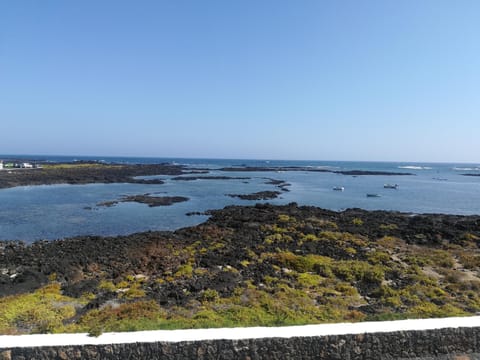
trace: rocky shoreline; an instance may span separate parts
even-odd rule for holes
[[[467,315],[480,312],[480,216],[465,216],[434,214],[419,214],[353,209],[337,212],[293,203],[288,205],[229,206],[223,209],[188,213],[210,217],[203,224],[174,231],[151,231],[116,237],[84,236],[54,241],[38,241],[29,245],[16,241],[0,241],[0,333],[12,334],[46,332],[91,332],[223,326],[272,326],[330,322]],[[120,182],[150,184],[163,184],[162,179],[138,177],[153,175],[171,175],[170,180],[186,181],[203,180],[249,180],[249,177],[210,176],[207,169],[195,169],[169,164],[147,165],[87,163],[45,165],[42,169],[3,170],[0,174],[0,188],[26,185],[108,183]],[[121,202],[136,202],[152,206],[166,206],[189,198],[146,193],[103,202],[96,206],[113,206]],[[408,173],[390,173],[366,171],[337,171],[296,167],[266,168],[246,167],[224,168],[219,171],[265,172],[304,171],[334,172],[345,175],[412,175]],[[265,177],[264,184],[276,187],[275,191],[261,191],[249,194],[226,194],[246,200],[267,200],[280,196],[290,184],[283,180]]]
[[[480,216],[424,215],[354,209],[338,212],[294,204],[279,206],[259,204],[253,206],[232,206],[208,212],[211,216],[204,224],[171,232],[149,232],[113,237],[86,236],[56,241],[39,241],[29,245],[19,242],[0,241],[0,326],[0,332],[13,333],[56,331],[93,331],[173,327],[271,325],[385,319],[426,316],[447,316],[472,314],[480,311]],[[16,304],[34,300],[40,291],[42,299],[52,295],[52,305],[46,302],[35,304],[35,308],[48,307],[41,314],[57,313],[66,306],[70,310],[54,316],[25,314]],[[12,318],[12,311],[20,313]]]
[[[109,183],[163,184],[163,181],[159,179],[142,179],[134,178],[139,176],[160,175],[181,175],[187,172],[183,166],[167,164],[150,164],[146,165],[140,164],[131,165],[119,164],[107,164],[95,162],[90,163],[68,163],[45,165],[41,168],[35,169],[26,169],[4,170],[0,171],[0,188],[7,188],[19,186],[39,185],[70,184]]]
[[[339,171],[337,170],[323,169],[308,167],[289,166],[287,167],[262,167],[243,166],[239,167],[226,167],[219,169],[220,171],[231,172],[285,172],[294,171],[313,172],[332,173],[345,175],[360,176],[364,175],[375,176],[413,176],[416,174],[405,172],[374,171],[364,170],[343,170]]]
[[[26,169],[7,169],[0,171],[0,189],[20,186],[66,184],[115,183],[154,184],[163,184],[162,179],[142,179],[137,177],[157,175],[172,175],[171,180],[180,181],[209,180],[250,180],[250,177],[234,177],[219,175],[198,175],[202,174],[208,174],[211,170],[200,168],[187,168],[181,165],[163,164],[120,164],[89,161],[81,161],[72,163],[43,164],[40,168]],[[318,172],[327,172],[345,175],[358,176],[367,175],[371,176],[382,175],[390,176],[401,175],[415,175],[411,173],[355,170],[343,171],[305,167],[255,167],[243,166],[241,167],[228,167],[217,169],[223,172],[276,172],[295,171]],[[267,184],[275,184],[283,191],[287,191],[288,184],[281,180],[268,179]]]

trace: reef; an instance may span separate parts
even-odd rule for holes
[[[249,194],[226,194],[228,195],[226,196],[239,198],[243,200],[267,200],[277,198],[281,193],[278,191],[259,191],[261,192],[257,192]]]
[[[248,177],[239,177],[219,176],[177,176],[179,177],[174,177],[170,180],[183,181],[206,180],[248,180],[252,178]]]
[[[111,207],[119,203],[128,202],[135,202],[139,203],[146,204],[150,207],[167,206],[171,205],[175,203],[187,201],[189,200],[189,198],[180,196],[153,196],[147,193],[148,194],[126,196],[118,200],[108,201],[97,204],[97,206]]]
[[[376,176],[380,175],[385,176],[401,176],[414,175],[413,173],[403,172],[374,171],[362,170],[333,170],[321,168],[303,167],[294,166],[284,167],[260,167],[242,166],[237,167],[226,167],[219,169],[220,171],[231,172],[284,172],[293,171],[312,172],[333,173],[345,175],[359,176],[364,175]]]

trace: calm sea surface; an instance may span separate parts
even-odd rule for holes
[[[281,194],[279,198],[267,201],[274,204],[284,204],[292,202],[335,210],[357,207],[370,210],[378,209],[418,213],[480,214],[480,177],[463,176],[462,174],[480,174],[480,164],[351,162],[313,161],[294,161],[139,158],[73,157],[50,157],[29,155],[24,158],[53,161],[98,160],[109,162],[138,163],[162,163],[166,162],[211,169],[209,175],[249,177],[249,180],[211,180],[175,181],[169,176],[157,176],[166,181],[163,185],[114,184],[27,186],[0,190],[0,240],[22,240],[29,242],[41,239],[55,239],[79,235],[118,235],[149,230],[171,230],[204,222],[207,216],[185,216],[189,212],[216,209],[235,204],[249,205],[258,202],[229,197],[225,194],[244,194],[267,190],[279,190],[273,185],[268,185],[266,178],[284,180],[291,184],[289,191]],[[291,172],[221,172],[216,169],[233,165],[260,166],[305,166],[338,170],[364,170],[398,172],[411,172],[415,176],[353,176],[328,173],[299,171]],[[186,196],[191,200],[169,206],[151,208],[144,204],[132,203],[121,203],[112,207],[96,206],[100,202],[116,200],[126,195],[146,194],[161,196]],[[397,190],[383,188],[385,183],[400,184]],[[345,191],[332,191],[334,186],[343,186]],[[366,197],[367,193],[380,194],[379,198]],[[2,159],[20,156],[0,155]]]

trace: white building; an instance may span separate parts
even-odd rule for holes
[[[3,168],[3,161],[0,161],[0,170],[4,169]]]

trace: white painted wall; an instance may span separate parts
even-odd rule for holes
[[[277,327],[230,328],[210,329],[175,330],[141,331],[137,332],[107,333],[103,334],[98,337],[89,337],[86,333],[76,334],[55,334],[21,335],[14,336],[8,335],[0,336],[0,348],[50,346],[91,345],[114,344],[144,342],[171,342],[228,339],[251,339],[277,337],[284,338],[304,336],[304,337],[371,333],[380,333],[402,331],[439,329],[443,328],[480,327],[480,316],[473,317],[462,317],[431,319],[402,320],[396,321],[348,323]]]

